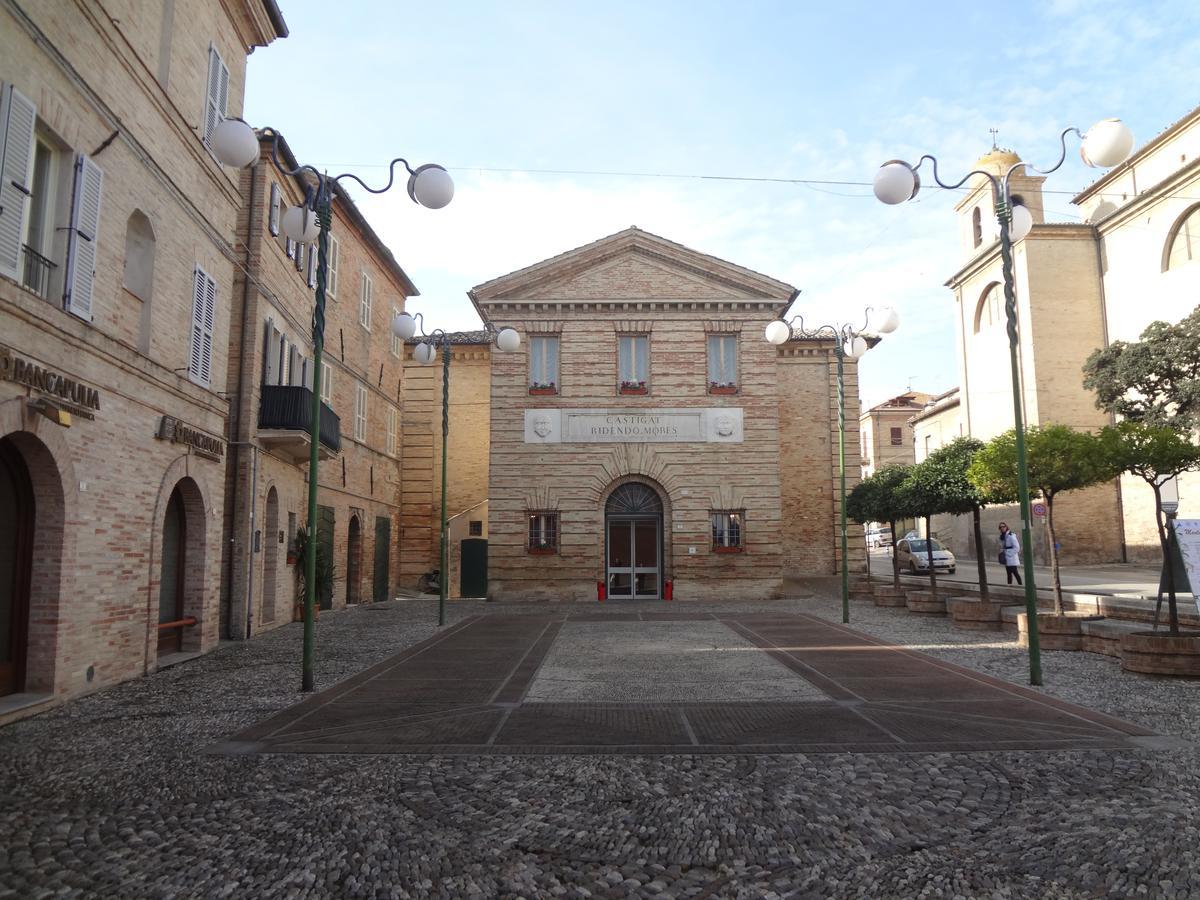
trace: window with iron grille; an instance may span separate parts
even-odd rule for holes
[[[528,549],[533,552],[555,552],[558,548],[558,513],[550,511],[535,511],[528,511]]]
[[[483,531],[482,526],[483,524],[481,520],[470,520],[468,524],[468,532],[469,536],[482,536]]]
[[[711,514],[712,536],[712,543],[714,551],[726,551],[739,550],[743,549],[745,509],[740,510],[714,510]]]
[[[890,444],[893,446],[899,446],[903,444],[902,428],[898,427],[890,427]]]

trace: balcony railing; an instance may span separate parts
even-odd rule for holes
[[[275,385],[263,385],[258,427],[263,430],[276,430],[308,433],[310,429],[312,400],[312,392],[304,386]],[[322,403],[319,433],[320,444],[334,452],[340,451],[340,419],[326,404]]]
[[[23,284],[26,288],[44,299],[48,298],[51,276],[56,264],[27,245],[23,245],[24,257]]]

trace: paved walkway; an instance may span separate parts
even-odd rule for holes
[[[758,753],[740,745],[725,753],[532,753],[516,745],[502,753],[212,753],[213,746],[297,705],[302,626],[292,623],[248,642],[224,644],[211,654],[0,729],[0,898],[443,898],[459,900],[502,898],[753,900],[789,898],[1072,900],[1095,897],[1195,898],[1200,894],[1200,683],[1123,675],[1116,660],[1087,653],[1043,653],[1046,687],[1034,694],[1109,714],[1160,734],[1136,749],[995,749],[984,752]],[[551,678],[554,648],[573,649],[572,629],[637,626],[616,604],[449,604],[449,628],[436,629],[436,602],[428,599],[375,604],[323,614],[317,625],[317,687],[328,691],[475,616],[563,620],[558,639],[520,704],[527,707],[535,690],[570,704],[570,684]],[[850,611],[862,646],[899,645],[989,684],[1024,695],[1028,661],[1010,634],[961,631],[943,619],[862,603]],[[656,609],[709,617],[703,622],[674,622],[689,635],[669,640],[673,653],[741,655],[750,642],[720,623],[752,619],[827,622],[841,647],[839,582],[824,578],[805,584],[805,596],[773,602],[733,597],[724,602],[662,604]],[[755,691],[764,670],[738,667],[727,657],[718,667]],[[687,684],[668,669],[663,689],[706,696],[703,682]],[[788,683],[824,690],[756,649]],[[730,635],[702,649],[703,633],[716,624]],[[576,618],[576,613],[612,615],[612,622]],[[857,706],[881,707],[898,701],[870,698]],[[780,637],[781,653],[799,644]]]
[[[701,612],[662,612],[660,604],[640,604],[605,613],[568,612],[551,615],[483,615],[467,620],[235,736],[216,749],[231,753],[728,753],[928,751],[1128,748],[1151,731],[806,615],[717,615]]]

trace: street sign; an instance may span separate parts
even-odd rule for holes
[[[1042,502],[1036,502],[1032,504],[1032,515],[1037,518],[1043,518],[1046,516],[1047,512],[1046,504]]]

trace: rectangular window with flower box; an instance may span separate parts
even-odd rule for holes
[[[619,334],[618,339],[618,393],[623,394],[646,394],[649,390],[649,370],[648,349],[649,335]]]
[[[736,394],[738,390],[737,365],[737,334],[709,334],[708,339],[708,394]]]
[[[559,350],[559,339],[557,335],[535,335],[530,337],[530,371],[529,376],[530,382],[529,391],[530,395],[553,395],[558,393],[559,376],[558,372]]]
[[[551,511],[532,510],[527,513],[528,523],[528,553],[535,555],[551,555],[558,552],[558,513]]]
[[[715,510],[711,512],[712,546],[713,551],[718,553],[741,552],[744,548],[744,529],[745,509],[739,510]]]

